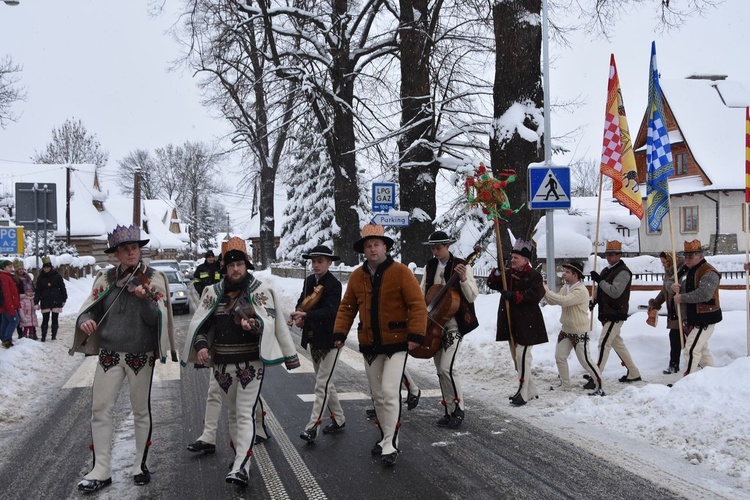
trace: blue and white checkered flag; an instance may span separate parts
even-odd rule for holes
[[[668,178],[674,173],[670,142],[664,118],[664,110],[656,61],[655,42],[652,42],[652,48],[649,87],[649,106],[647,144],[647,206],[648,228],[653,231],[660,231],[662,218],[669,212],[669,197]]]

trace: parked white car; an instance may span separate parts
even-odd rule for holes
[[[151,260],[148,265],[153,268],[161,270],[164,270],[165,268],[174,270],[181,273],[179,261],[173,260]]]
[[[170,296],[173,311],[175,315],[179,311],[186,313],[190,313],[189,289],[185,280],[181,273],[173,269],[159,268],[165,275],[168,281]]]

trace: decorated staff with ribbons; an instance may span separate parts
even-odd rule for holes
[[[575,351],[578,361],[595,383],[595,391],[589,394],[603,396],[601,372],[589,352],[588,315],[588,307],[589,298],[588,293],[582,282],[584,277],[582,264],[576,260],[562,265],[563,269],[562,278],[565,285],[559,293],[555,293],[545,285],[545,298],[550,305],[560,305],[562,309],[560,320],[562,328],[558,335],[555,358],[562,387],[566,389],[572,388],[567,360],[572,349]]]
[[[334,347],[333,337],[334,323],[341,300],[342,286],[340,282],[329,270],[332,262],[340,260],[328,246],[318,245],[302,258],[311,260],[313,274],[306,278],[295,312],[291,312],[291,317],[297,327],[301,328],[301,347],[310,348],[315,375],[315,384],[314,389],[315,399],[309,421],[301,433],[300,438],[310,443],[314,442],[326,408],[330,410],[331,422],[321,430],[325,434],[337,433],[344,428],[346,419],[334,385],[333,378],[340,350]],[[310,296],[316,297],[314,303],[308,302],[308,306],[304,308],[299,307]]]
[[[265,375],[265,365],[284,362],[287,369],[299,368],[299,361],[293,341],[285,321],[277,313],[275,292],[248,272],[253,267],[248,259],[245,241],[233,236],[227,243],[222,273],[225,277],[216,285],[205,289],[189,327],[183,363],[198,363],[212,367],[212,371],[222,391],[222,400],[228,409],[230,434],[236,454],[230,471],[225,478],[226,482],[245,487],[248,483],[248,473],[255,440],[255,415],[260,399],[261,386]]]
[[[110,485],[112,481],[110,465],[113,428],[112,411],[123,381],[127,376],[134,423],[135,457],[131,470],[136,486],[150,483],[150,474],[146,462],[152,434],[152,420],[150,398],[154,368],[157,357],[164,364],[170,350],[172,361],[177,361],[174,345],[172,314],[167,280],[164,274],[146,266],[141,261],[141,248],[150,240],[142,240],[139,226],[118,226],[108,236],[108,249],[104,252],[115,255],[119,262],[118,266],[100,271],[95,278],[92,292],[83,304],[76,323],[74,346],[69,353],[80,352],[89,355],[99,355],[93,385],[91,426],[94,467],[77,486],[83,492],[93,492]]]
[[[502,291],[507,289],[505,262],[501,241],[500,226],[500,221],[507,221],[507,218],[521,209],[512,210],[505,189],[516,180],[515,170],[505,169],[501,171],[500,178],[494,178],[484,164],[480,163],[474,170],[473,174],[465,180],[467,200],[470,207],[481,207],[482,211],[493,224],[497,253],[498,267],[500,271]],[[512,358],[517,370],[515,340],[510,334],[508,340]],[[510,310],[506,305],[505,310],[508,323],[510,326]]]
[[[510,261],[510,267],[503,276],[496,268],[491,271],[486,282],[489,288],[500,291],[501,297],[497,318],[496,341],[508,341],[513,340],[516,345],[515,356],[519,385],[515,394],[509,397],[512,405],[517,406],[524,405],[532,399],[538,398],[538,391],[534,382],[531,369],[533,346],[548,342],[548,336],[539,304],[545,293],[542,275],[529,264],[532,253],[532,247],[530,242],[518,239],[514,245]]]
[[[696,239],[689,242],[684,242],[684,257],[687,270],[682,283],[676,283],[671,279],[669,285],[674,293],[674,302],[682,308],[684,321],[683,333],[686,337],[683,355],[685,369],[684,373],[685,377],[698,369],[713,365],[713,359],[708,344],[716,324],[722,320],[722,314],[719,297],[720,273],[704,259],[701,242]]]
[[[444,414],[437,422],[438,427],[459,428],[465,418],[465,408],[460,380],[454,369],[463,336],[477,328],[478,322],[473,303],[478,294],[478,288],[470,265],[465,260],[455,257],[450,251],[450,245],[456,241],[443,231],[435,231],[423,244],[429,246],[433,257],[426,265],[421,286],[423,293],[427,294],[434,286],[450,288],[449,293],[454,297],[442,299],[454,303],[456,311],[445,323],[438,326],[441,332],[441,344],[433,358],[441,389]]]
[[[421,345],[426,330],[427,310],[419,284],[411,270],[405,265],[394,261],[388,252],[393,246],[393,240],[385,235],[382,225],[369,223],[364,226],[361,238],[354,243],[353,247],[356,252],[364,254],[366,260],[364,264],[353,271],[337,313],[334,329],[334,344],[338,349],[343,346],[356,316],[359,315],[358,339],[360,352],[364,355],[366,372],[377,416],[376,422],[380,431],[380,437],[370,452],[374,456],[380,456],[383,465],[391,466],[395,464],[398,453],[401,407],[400,386],[407,360],[407,350],[412,350]]]
[[[629,301],[631,286],[632,273],[622,259],[622,242],[615,240],[606,242],[605,255],[608,265],[600,274],[595,271],[591,271],[591,279],[597,284],[595,299],[589,306],[593,311],[594,305],[598,304],[598,318],[602,325],[602,330],[598,343],[598,359],[597,364],[603,374],[611,350],[614,349],[628,372],[619,379],[620,382],[629,383],[640,381],[641,376],[621,336],[621,329],[624,322],[628,319]],[[592,379],[588,388],[595,388]]]

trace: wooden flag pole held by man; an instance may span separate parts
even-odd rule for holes
[[[746,125],[745,148],[746,178],[745,203],[743,206],[743,216],[745,220],[746,246],[746,262],[750,262],[750,171],[750,107],[746,107]],[[750,357],[750,307],[747,307],[747,353]],[[746,304],[750,304],[750,272],[746,271]]]
[[[671,206],[669,194],[668,178],[674,174],[673,162],[665,115],[657,65],[655,43],[652,41],[648,93],[649,97],[647,139],[647,204],[648,228],[653,231],[660,231],[662,218],[669,213],[673,275],[677,283],[677,263],[671,213]],[[681,307],[676,305],[681,343],[684,348],[684,340]]]
[[[597,253],[599,241],[599,227],[601,214],[602,180],[605,175],[612,179],[612,194],[615,199],[639,219],[643,218],[644,213],[637,175],[637,170],[633,148],[615,61],[614,54],[611,54],[608,85],[608,94],[606,107],[601,164],[595,243],[594,270],[596,270]],[[596,283],[592,283],[591,297],[592,301],[595,296]],[[590,316],[590,328],[593,328],[593,309]]]

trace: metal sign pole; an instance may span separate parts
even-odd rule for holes
[[[47,253],[47,216],[48,212],[47,199],[48,188],[47,184],[44,184],[44,200],[43,207],[44,227],[44,248],[43,250],[46,257]]]
[[[549,32],[548,25],[548,4],[547,0],[543,0],[543,74],[544,104],[544,143],[545,163],[546,167],[551,165],[551,136],[550,97],[549,66],[549,47],[548,38]],[[554,245],[554,210],[547,210],[545,219],[546,223],[546,275],[548,285],[552,291],[557,291],[556,284],[556,269]]]
[[[38,208],[38,185],[35,183],[32,190],[34,194],[34,220],[35,242],[35,261],[37,277],[39,273],[39,246],[38,223],[39,219]]]

